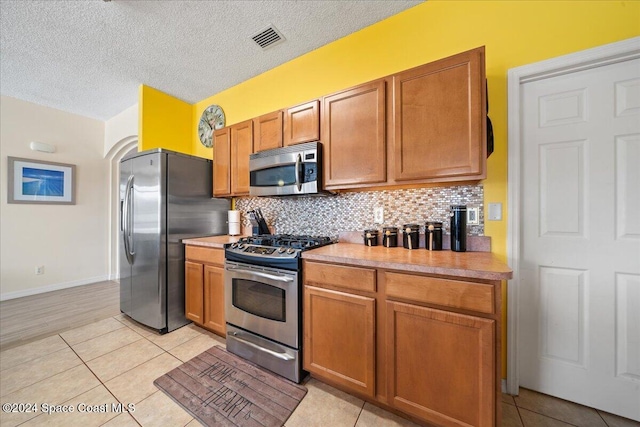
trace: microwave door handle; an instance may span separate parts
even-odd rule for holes
[[[277,276],[262,272],[247,270],[242,268],[232,267],[227,267],[226,270],[229,271],[234,271],[240,273],[244,273],[276,281],[287,282],[293,282],[294,279],[292,277],[284,276]]]
[[[302,158],[300,153],[298,153],[296,158],[295,169],[295,182],[298,192],[301,192],[302,188],[302,184],[301,169]]]

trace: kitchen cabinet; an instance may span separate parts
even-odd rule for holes
[[[487,319],[393,301],[387,301],[387,324],[388,397],[392,406],[436,425],[494,426],[496,393],[494,349],[495,320]]]
[[[500,381],[501,377],[501,280],[511,277],[510,270],[489,254],[469,253],[462,260],[457,252],[443,251],[436,253],[406,251],[401,248],[371,248],[358,244],[338,243],[303,253],[304,311],[304,368],[317,378],[345,391],[367,399],[386,409],[401,412],[421,422],[437,426],[495,426],[501,423]],[[350,364],[350,360],[357,357],[362,361],[360,366]]]
[[[416,182],[432,182],[477,180],[486,178],[486,91],[484,47],[482,47],[393,75],[393,134],[394,172],[390,179],[393,184]]]
[[[322,141],[324,145],[324,176],[325,188],[331,190],[386,182],[386,149],[385,120],[386,84],[384,79],[381,79],[327,96],[323,98],[322,127]]]
[[[214,143],[213,158],[213,192],[214,197],[223,197],[231,195],[231,150],[230,127],[225,127],[214,132],[213,139]]]
[[[313,101],[285,109],[284,118],[284,145],[288,146],[301,143],[316,141],[320,140],[320,103],[318,99]]]
[[[226,336],[226,328],[224,312],[224,249],[198,247],[187,245],[185,249],[185,311],[186,317],[195,323],[221,336]]]
[[[254,148],[255,152],[258,152],[270,149],[282,147],[283,143],[283,111],[277,111],[275,112],[263,115],[253,120],[254,129],[255,133],[254,138]]]
[[[304,368],[313,374],[340,385],[345,389],[373,397],[375,393],[375,298],[358,292],[371,287],[375,278],[373,270],[310,263],[305,265],[304,310]],[[364,273],[355,280],[353,275],[349,282],[343,282],[341,278],[360,273]],[[342,290],[330,289],[326,288],[337,288]],[[351,286],[344,287],[345,283]]]
[[[249,195],[249,155],[253,153],[253,120],[247,120],[214,132],[214,157],[213,161],[214,191],[214,197],[223,197]]]

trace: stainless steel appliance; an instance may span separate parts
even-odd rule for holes
[[[120,237],[119,252],[120,274],[120,307],[122,312],[139,322],[163,333],[173,330],[190,322],[185,318],[184,271],[184,246],[180,240],[190,237],[227,234],[226,216],[231,203],[224,199],[212,199],[212,161],[159,149],[127,155],[120,163]]]
[[[249,163],[250,169],[250,196],[276,196],[329,194],[322,191],[322,146],[320,142],[311,142],[292,146],[273,149],[251,154]]]
[[[333,243],[332,239],[328,237],[294,236],[290,235],[259,235],[241,239],[225,249],[225,311],[227,326],[227,350],[295,382],[300,382],[302,378],[302,292],[301,251]]]

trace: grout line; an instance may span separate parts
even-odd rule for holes
[[[364,409],[364,407],[366,403],[367,402],[363,400],[362,407],[361,405],[360,411],[357,418],[356,419],[355,424],[354,422],[354,427],[356,427]]]

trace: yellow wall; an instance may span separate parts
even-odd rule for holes
[[[193,106],[187,103],[148,86],[141,85],[139,91],[139,138],[138,147],[140,151],[155,148],[163,148],[188,154],[192,153],[191,141],[195,132],[191,124],[193,111]]]
[[[195,131],[201,113],[208,105],[219,104],[225,112],[227,125],[232,124],[396,72],[480,46],[486,45],[486,67],[489,91],[490,110],[495,136],[495,151],[488,160],[488,178],[484,181],[485,209],[488,202],[503,202],[503,221],[485,221],[485,234],[492,237],[492,252],[506,261],[507,224],[507,69],[640,35],[640,1],[443,1],[431,0],[300,57],[193,105],[190,124],[191,144],[183,150],[211,159],[213,150],[202,147]],[[503,359],[506,363],[506,345],[503,345]],[[503,344],[507,336],[504,327]]]

